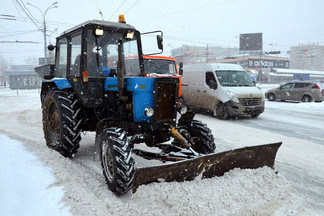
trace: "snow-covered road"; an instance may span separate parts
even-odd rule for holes
[[[272,139],[275,140],[279,139],[283,141],[283,145],[279,151],[276,162],[277,169],[284,175],[286,179],[290,180],[299,193],[315,199],[305,199],[305,203],[312,209],[324,209],[323,200],[324,202],[324,179],[322,174],[323,170],[324,162],[321,150],[323,149],[324,141],[324,103],[296,103],[274,102],[266,101],[266,111],[256,119],[247,118],[233,119],[230,122],[234,124],[251,127],[252,133],[257,133],[258,129],[272,133]],[[283,155],[283,148],[287,147],[292,148]],[[289,153],[292,157],[290,160],[288,156]],[[288,137],[292,138],[285,141]],[[262,136],[267,137],[267,135],[260,135]],[[260,136],[258,133],[256,137]],[[251,137],[251,140],[255,139]]]
[[[309,141],[324,145],[324,102],[320,103],[302,103],[276,102],[266,101],[265,106],[266,106],[266,110],[259,118],[255,119],[234,119],[235,123],[265,130],[270,131],[274,133],[306,140]]]
[[[136,194],[116,197],[107,189],[99,163],[92,160],[92,153],[94,141],[94,132],[83,135],[80,148],[74,159],[67,159],[46,147],[43,136],[39,95],[35,94],[23,96],[0,96],[0,133],[22,142],[28,150],[34,152],[45,166],[52,168],[56,180],[55,185],[64,186],[65,195],[62,200],[64,204],[70,206],[70,212],[74,215],[150,215],[237,215],[241,214],[248,215],[320,215],[324,209],[323,203],[324,161],[324,145],[300,137],[288,136],[272,131],[254,128],[234,121],[221,121],[213,117],[204,115],[197,115],[196,118],[204,122],[212,129],[217,147],[217,151],[221,151],[239,147],[283,141],[283,145],[278,152],[275,167],[279,172],[277,176],[270,169],[246,170],[236,170],[222,177],[207,180],[178,183],[166,183],[156,184],[140,187]],[[303,109],[323,109],[324,103],[310,103],[306,105],[300,104]],[[272,104],[286,111],[292,109],[283,107],[285,103]],[[266,108],[265,117],[271,115],[271,110]],[[2,146],[8,143],[0,143]]]

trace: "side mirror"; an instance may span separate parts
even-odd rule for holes
[[[183,62],[179,63],[179,75],[181,75],[182,77],[183,73],[183,63],[181,63]]]
[[[49,51],[53,51],[55,48],[55,46],[50,44],[51,45],[47,45],[49,46],[47,47]]]
[[[217,83],[213,80],[209,80],[208,84],[207,85],[212,89],[216,90],[217,88]]]
[[[163,51],[163,37],[161,35],[157,35],[157,44],[159,49]]]
[[[152,55],[161,54],[163,51],[163,32],[159,30],[157,31],[153,31],[149,32],[141,33],[142,53],[145,55]],[[158,42],[157,43],[157,47],[154,47],[152,50],[152,43],[154,43]],[[156,42],[155,42],[155,38],[156,38]]]

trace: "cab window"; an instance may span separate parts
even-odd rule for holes
[[[77,35],[77,36],[72,37],[71,42],[71,60],[70,75],[76,75],[80,73],[80,69],[81,51],[81,35]]]
[[[65,38],[63,38],[58,41],[58,42],[56,64],[57,65],[56,69],[57,77],[66,77],[67,67],[67,39]]]
[[[285,90],[293,88],[294,84],[292,83],[288,83],[290,84],[286,84],[281,87],[282,90]]]
[[[205,77],[205,81],[207,85],[208,86],[210,87],[208,88],[214,89],[218,88],[217,87],[216,79],[214,73],[212,72],[206,72]]]

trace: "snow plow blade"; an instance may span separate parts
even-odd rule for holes
[[[235,168],[248,169],[261,168],[259,167],[267,166],[273,168],[277,151],[283,142],[279,142],[277,143],[247,147],[231,150],[219,153],[215,153],[201,156],[192,159],[188,159],[178,162],[153,166],[149,167],[136,168],[135,171],[133,186],[133,193],[135,193],[137,188],[141,185],[157,182],[170,182],[175,181],[179,182],[192,180],[200,174],[202,179],[207,178],[211,178],[217,176],[221,176],[225,173]]]

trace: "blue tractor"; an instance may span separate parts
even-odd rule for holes
[[[270,146],[258,147],[256,155],[254,148],[246,149],[240,149],[223,154],[214,153],[216,146],[210,129],[203,123],[194,119],[194,113],[186,109],[179,101],[179,78],[170,76],[156,77],[145,76],[151,72],[144,70],[141,35],[133,26],[126,24],[122,16],[119,23],[93,20],[78,25],[64,32],[56,40],[56,46],[49,45],[49,50],[55,50],[55,64],[46,65],[36,68],[36,72],[43,76],[41,95],[44,136],[48,147],[57,151],[66,157],[74,157],[80,145],[82,131],[95,131],[96,135],[94,157],[100,159],[105,179],[110,190],[117,195],[125,193],[131,189],[135,190],[139,185],[158,181],[162,179],[166,181],[179,181],[190,180],[201,174],[205,178],[221,175],[225,172],[236,167],[245,168],[252,168],[266,165],[272,166],[279,143],[275,148]],[[133,153],[148,159],[159,159],[163,161],[177,161],[168,164],[150,167],[135,167]],[[160,152],[143,150],[134,147],[142,142],[151,147],[158,147]],[[158,48],[163,50],[163,40],[161,31],[151,32],[157,39]],[[263,160],[260,154],[268,156]]]
[[[103,21],[91,20],[70,29],[57,38],[56,46],[49,46],[50,51],[55,49],[55,65],[47,65],[37,68],[38,72],[43,74],[44,79],[42,83],[41,96],[44,134],[47,146],[57,151],[66,157],[72,157],[78,151],[82,131],[96,131],[95,156],[100,158],[105,178],[110,189],[116,194],[122,194],[126,192],[132,187],[135,169],[132,154],[137,154],[149,159],[154,157],[163,158],[171,152],[181,151],[181,140],[174,138],[168,143],[172,136],[171,130],[190,141],[187,147],[191,152],[185,157],[189,157],[194,153],[213,153],[215,149],[214,139],[209,128],[198,120],[193,120],[193,116],[190,112],[180,119],[181,125],[176,123],[177,113],[186,114],[186,107],[178,103],[179,79],[174,77],[145,77],[141,44],[141,34],[134,27],[123,22],[118,23]],[[163,156],[134,149],[135,143],[144,143],[148,146],[162,148]],[[162,31],[152,33],[157,39],[158,47],[162,50]]]

